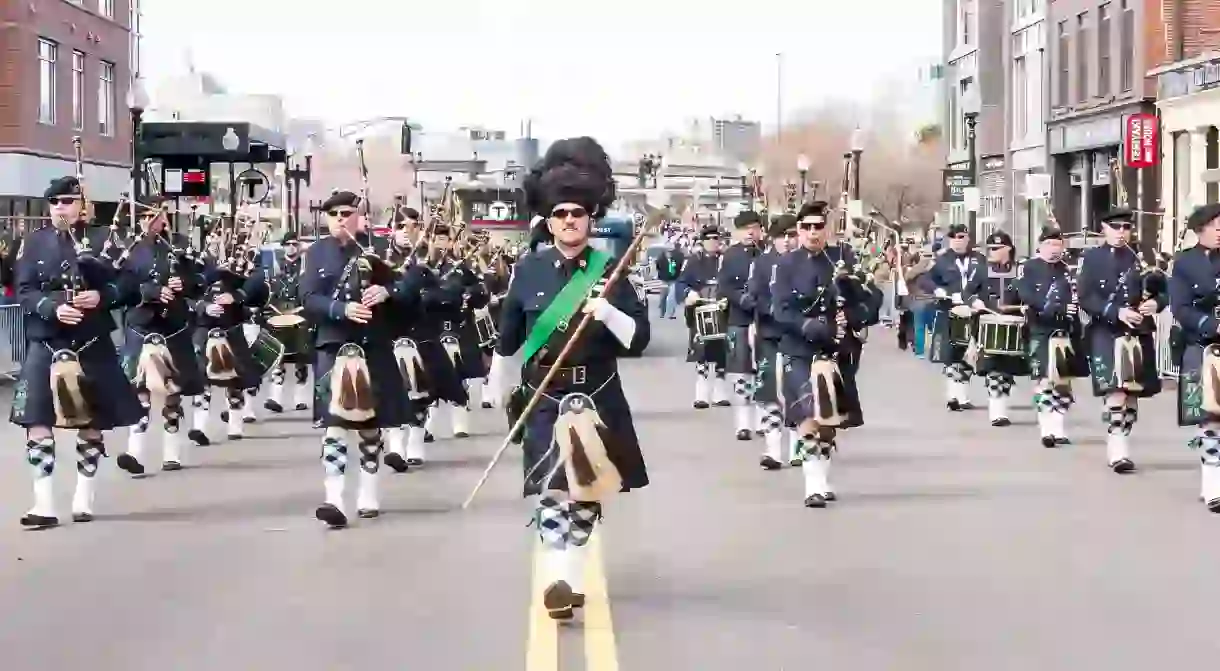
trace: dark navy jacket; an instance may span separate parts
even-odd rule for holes
[[[961,295],[962,302],[967,305],[984,293],[988,270],[986,259],[978,253],[970,252],[959,256],[951,250],[936,258],[930,271],[919,278],[920,288],[930,294],[940,287],[950,296],[956,293]]]
[[[779,350],[788,356],[810,358],[820,354],[833,354],[837,348],[836,340],[837,291],[835,287],[836,265],[824,251],[814,252],[802,247],[784,255],[777,263],[774,283],[771,288],[772,296],[772,315],[782,332]]]
[[[1091,317],[1091,326],[1101,327],[1114,332],[1125,332],[1130,329],[1117,318],[1121,307],[1137,308],[1142,299],[1141,264],[1136,252],[1127,247],[1115,247],[1107,244],[1087,250],[1081,257],[1078,284],[1081,308]],[[1168,296],[1163,292],[1151,297],[1156,300],[1158,312],[1168,304]],[[1153,330],[1150,317],[1146,317],[1139,330],[1147,332]]]
[[[755,306],[752,296],[748,293],[747,288],[752,266],[760,251],[757,245],[745,243],[733,243],[723,255],[724,259],[717,274],[718,290],[718,297],[728,299],[728,327],[748,327],[754,320]]]
[[[783,331],[775,320],[772,310],[772,286],[775,280],[777,265],[783,255],[772,249],[759,255],[754,262],[753,270],[748,285],[748,291],[755,308],[755,316],[757,324],[757,335],[762,338],[777,341],[781,338]]]
[[[1051,263],[1036,257],[1026,260],[1021,266],[1021,277],[1014,283],[1020,302],[1027,306],[1026,319],[1032,334],[1047,334],[1071,328],[1074,324],[1067,314],[1067,306],[1072,301],[1071,271],[1064,262]]]
[[[418,286],[404,276],[387,288],[390,294],[387,300],[371,309],[372,317],[368,323],[362,325],[346,318],[345,307],[347,302],[359,302],[362,292],[358,270],[346,271],[350,261],[362,253],[356,244],[341,245],[337,238],[327,237],[314,243],[306,253],[300,287],[304,315],[312,323],[317,325],[317,347],[324,347],[351,343],[389,347],[395,334],[389,318],[393,308],[409,307],[418,297]]]
[[[1169,285],[1170,309],[1182,331],[1184,342],[1192,344],[1210,344],[1219,340],[1220,317],[1220,250],[1209,250],[1200,245],[1178,253],[1175,258]]]
[[[80,260],[68,231],[59,232],[51,225],[28,234],[24,243],[24,252],[16,267],[16,294],[25,314],[25,333],[28,340],[62,343],[79,347],[95,337],[107,337],[116,327],[110,310],[121,306],[122,297],[113,265],[109,260]],[[56,318],[56,308],[68,302],[66,290],[71,289],[73,277],[81,277],[84,289],[98,291],[100,295],[99,307],[84,312],[83,320],[77,325],[65,325]],[[109,232],[100,226],[88,231],[77,226],[77,234],[104,239]],[[92,247],[95,252],[101,248],[96,242]]]
[[[168,335],[186,326],[191,320],[193,311],[205,285],[205,280],[198,267],[188,267],[182,259],[178,261],[177,275],[183,279],[183,291],[177,294],[178,299],[167,305],[159,301],[160,289],[167,284],[170,274],[170,256],[172,252],[168,240],[146,237],[133,244],[120,274],[120,283],[128,309],[126,313],[126,324],[142,333],[158,333]]]

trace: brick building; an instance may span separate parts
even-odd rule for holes
[[[46,203],[40,198],[51,179],[75,172],[73,136],[81,136],[87,195],[97,203],[114,202],[130,182],[131,122],[126,102],[133,48],[131,0],[0,0],[0,107],[0,216],[46,215]]]
[[[1148,74],[1156,77],[1159,110],[1161,117],[1161,191],[1165,215],[1161,225],[1160,248],[1171,253],[1183,231],[1185,219],[1193,208],[1203,204],[1220,202],[1220,151],[1217,128],[1220,124],[1220,0],[1162,0],[1156,3],[1160,11],[1158,23],[1166,27],[1153,51]]]

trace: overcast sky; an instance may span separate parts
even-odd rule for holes
[[[776,52],[783,52],[783,112],[789,115],[832,98],[866,100],[896,80],[915,80],[920,68],[939,59],[941,2],[934,0],[755,0],[740,2],[709,0],[618,0],[614,3],[565,0],[209,0],[204,4],[172,0],[144,0],[143,74],[153,83],[183,66],[187,47],[197,67],[215,74],[231,91],[283,94],[290,113],[338,122],[381,115],[411,116],[430,128],[479,124],[516,133],[522,119],[533,118],[535,135],[552,138],[584,133],[615,141],[654,136],[665,128],[678,128],[685,117],[738,113],[773,125],[776,118]]]

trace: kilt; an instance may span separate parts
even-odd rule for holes
[[[182,388],[181,396],[196,396],[203,393],[206,383],[200,361],[195,352],[191,337],[191,326],[169,335],[165,342],[177,374],[174,381]],[[127,327],[121,350],[122,367],[128,380],[133,380],[136,374],[140,355],[144,342],[144,334]]]
[[[1211,416],[1202,409],[1202,386],[1201,371],[1205,346],[1200,344],[1191,343],[1184,346],[1179,364],[1179,375],[1177,389],[1177,419],[1179,426],[1195,426],[1206,421],[1215,421],[1217,418]]]
[[[983,375],[989,373],[1002,373],[1017,377],[1023,377],[1030,375],[1030,358],[1026,355],[1005,356],[997,355],[985,355],[980,353],[975,368],[976,374]]]
[[[554,428],[557,421],[560,402],[567,394],[580,393],[590,397],[606,427],[606,452],[622,477],[623,492],[649,485],[647,470],[633,423],[630,407],[623,391],[615,362],[611,361],[587,363],[583,383],[577,385],[570,375],[558,374],[526,420],[523,440],[524,496],[536,495],[550,489],[568,491],[565,468],[556,468],[559,457],[559,448],[552,449]],[[532,395],[541,376],[526,383],[528,393]]]
[[[780,403],[779,384],[779,367],[783,364],[778,350],[779,344],[777,340],[759,338],[756,342],[755,352],[757,376],[754,397],[755,403]]]
[[[844,340],[836,354],[836,359],[844,382],[846,399],[855,399],[844,406],[845,422],[838,428],[851,428],[863,425],[862,406],[859,400],[857,377],[863,349],[863,343],[854,337],[849,337]]]
[[[425,372],[425,384],[429,397],[428,401],[443,401],[457,405],[466,405],[469,400],[469,395],[463,383],[464,379],[458,369],[453,365],[440,342],[436,340],[428,341],[415,340]]]
[[[332,343],[316,349],[317,361],[315,375],[313,415],[315,421],[321,421],[323,427],[333,426],[354,430],[393,428],[402,427],[418,410],[419,403],[410,400],[389,343],[374,346],[364,345],[374,402],[375,414],[370,421],[354,423],[335,418],[329,413],[331,373],[340,345]]]
[[[728,326],[726,333],[725,371],[730,374],[751,374],[755,373],[754,356],[749,343],[749,326]]]
[[[718,369],[723,369],[726,363],[728,346],[727,338],[707,341],[698,341],[696,331],[692,327],[688,334],[688,347],[686,361],[690,363],[714,363]]]
[[[1088,358],[1094,396],[1099,397],[1105,396],[1116,390],[1114,383],[1114,344],[1119,335],[1103,325],[1091,324],[1086,334],[1090,353]],[[1141,334],[1139,338],[1143,353],[1142,368],[1137,374],[1145,389],[1132,395],[1143,398],[1154,396],[1162,390],[1162,382],[1157,365],[1154,334]]]
[[[943,309],[935,309],[931,330],[931,340],[928,346],[928,359],[933,363],[949,364],[954,363],[964,363],[967,346],[955,345],[950,342],[950,312]]]
[[[87,428],[104,431],[137,424],[145,413],[136,393],[126,377],[117,352],[108,334],[101,336],[77,353],[85,379],[84,396],[95,418]],[[28,342],[25,361],[16,385],[10,416],[10,422],[24,427],[55,426],[54,402],[50,384],[50,373],[52,362],[52,350],[44,342]]]
[[[451,328],[442,329],[442,337],[449,336],[457,338],[460,352],[461,362],[458,372],[462,380],[480,379],[486,377],[488,373],[488,366],[483,357],[483,350],[479,345],[477,331],[471,318],[460,322],[446,322]]]
[[[206,366],[205,351],[208,334],[211,329],[203,327],[197,328],[192,338],[201,363],[201,370],[207,385],[225,388],[248,389],[256,387],[260,384],[262,375],[246,337],[243,323],[225,329],[225,338],[233,352],[237,377],[231,380],[215,381],[206,378]]]
[[[783,396],[783,408],[785,420],[788,424],[798,426],[804,421],[814,416],[810,385],[812,358],[784,356],[780,384]],[[839,428],[849,428],[862,425],[862,412],[854,373],[846,372],[840,365],[840,371],[844,381],[844,389],[838,400],[840,411],[847,417]]]
[[[1029,375],[1034,381],[1046,378],[1050,369],[1049,348],[1050,333],[1042,333],[1032,332],[1027,343],[1029,370]],[[1083,378],[1090,376],[1088,360],[1085,344],[1082,340],[1073,340],[1073,356],[1069,362],[1070,376]]]

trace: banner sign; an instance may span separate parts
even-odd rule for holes
[[[1157,164],[1159,155],[1159,124],[1155,114],[1132,114],[1127,117],[1124,130],[1124,166],[1131,168],[1144,168],[1151,167]]]
[[[971,170],[951,169],[942,170],[943,179],[942,202],[963,202],[965,189],[973,186],[973,182]]]

